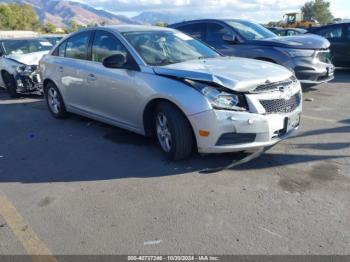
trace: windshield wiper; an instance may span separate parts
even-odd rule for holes
[[[163,59],[158,63],[156,64],[159,65],[167,65],[177,63],[179,62],[168,59]]]

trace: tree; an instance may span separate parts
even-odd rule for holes
[[[333,16],[330,10],[330,3],[325,0],[313,0],[315,1],[310,1],[304,4],[304,5],[301,9],[304,15],[304,19],[308,20],[315,19],[322,24],[326,24],[332,21],[333,17]]]
[[[11,29],[11,24],[12,26],[15,22],[14,21],[14,17],[9,6],[4,4],[1,4],[0,7],[0,28],[3,29],[7,30]]]
[[[159,21],[155,23],[155,26],[163,27],[167,27],[169,25],[165,22]]]
[[[51,23],[49,23],[45,24],[42,28],[42,31],[46,33],[55,33],[57,29],[56,26]]]
[[[84,28],[84,26],[79,24],[73,20],[72,19],[69,23],[69,26],[66,30],[67,33],[71,33],[76,31],[82,28]]]
[[[0,28],[7,30],[39,30],[40,24],[36,13],[30,5],[26,4],[16,4],[10,3],[12,4],[0,4]]]

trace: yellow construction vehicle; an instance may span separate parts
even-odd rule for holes
[[[293,12],[295,13],[288,13],[284,15],[284,20],[283,27],[286,28],[308,28],[317,25],[319,25],[318,21],[313,19],[307,20],[304,19],[304,17],[303,13]]]

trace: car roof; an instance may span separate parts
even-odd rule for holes
[[[224,19],[202,19],[190,20],[177,23],[170,25],[170,27],[188,24],[194,23],[207,22],[219,22],[223,23],[230,22],[250,22],[252,21],[241,19],[234,19],[226,18],[228,19],[222,18]]]
[[[312,27],[308,29],[310,30],[316,30],[328,27],[331,27],[339,25],[350,25],[350,22],[338,22],[336,23],[332,23],[325,25]]]
[[[46,37],[25,37],[15,38],[9,37],[7,38],[0,38],[0,41],[14,41],[29,40],[39,40],[48,41],[44,38]]]
[[[302,28],[283,28],[283,30],[288,30],[301,31],[308,31],[306,29]]]
[[[350,21],[341,21],[337,22],[330,23],[327,25],[331,25],[344,24],[350,24]]]
[[[169,28],[163,27],[154,26],[146,25],[130,25],[127,24],[123,25],[114,25],[102,26],[87,28],[80,31],[89,30],[94,30],[105,29],[114,30],[121,33],[130,32],[150,31],[170,31],[174,30]]]
[[[58,34],[60,35],[56,34],[58,35],[42,35],[38,38],[55,38],[60,37],[62,38],[68,35],[66,34]]]

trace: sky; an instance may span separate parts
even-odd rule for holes
[[[102,7],[108,11],[129,16],[133,16],[145,11],[158,11],[175,13],[190,16],[194,13],[198,16],[215,18],[224,17],[250,19],[260,22],[264,22],[281,20],[284,13],[292,11],[299,11],[301,6],[308,0],[77,0],[89,4],[95,7]],[[335,17],[350,18],[350,0],[328,0],[331,4],[331,11]]]

